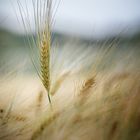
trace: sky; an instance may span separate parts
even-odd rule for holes
[[[140,31],[140,0],[61,0],[61,2],[56,13],[55,18],[55,25],[53,29],[56,32],[84,37],[87,38],[103,38],[109,36],[114,36],[119,34],[126,35],[131,35],[139,31]],[[17,33],[25,33],[25,28],[21,27],[17,19],[17,17],[20,19],[20,13],[16,12],[17,16],[16,18],[15,14],[15,11],[18,7],[17,0],[0,0],[0,22],[0,26]],[[26,8],[24,2],[27,1],[27,5],[29,9],[32,30],[34,30],[34,26],[33,25],[34,21],[33,19],[32,4],[30,0],[20,0],[22,4],[23,7]]]

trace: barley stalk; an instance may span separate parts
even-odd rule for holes
[[[50,116],[46,118],[46,116],[44,121],[43,119],[40,125],[36,131],[34,132],[33,133],[31,137],[31,140],[35,140],[38,139],[45,129],[45,128],[51,124],[59,115],[59,113],[54,113],[56,114],[53,114]]]

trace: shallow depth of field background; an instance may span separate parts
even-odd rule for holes
[[[52,29],[53,34],[52,41],[52,49],[55,45],[54,55],[51,54],[51,67],[50,71],[51,79],[51,91],[52,107],[49,103],[46,91],[39,78],[31,61],[31,51],[35,56],[34,61],[38,67],[40,58],[37,57],[36,52],[38,46],[33,46],[34,52],[30,49],[27,39],[36,38],[34,24],[32,0],[0,0],[0,139],[9,140],[44,139],[54,140],[58,139],[65,140],[78,139],[87,140],[91,139],[118,140],[138,140],[140,137],[139,132],[140,112],[139,108],[140,98],[139,99],[140,68],[140,0],[61,0],[60,5],[58,0],[56,0],[56,5],[53,10],[59,5],[55,15],[55,23]],[[22,24],[21,14],[22,12],[24,21],[30,20],[30,28],[27,35]],[[23,9],[19,12],[17,1],[20,1]],[[24,13],[28,8],[28,17]]]
[[[55,24],[53,28],[53,36],[57,41],[59,46],[63,43],[68,42],[72,40],[80,42],[76,47],[80,47],[80,43],[88,46],[95,42],[99,42],[103,43],[108,40],[111,42],[114,38],[118,41],[119,39],[119,47],[123,49],[132,48],[130,49],[136,50],[137,54],[139,53],[140,37],[140,7],[139,9],[140,1],[138,0],[106,0],[108,1],[102,0],[85,0],[87,1],[79,0],[61,0],[60,4],[57,10],[55,17]],[[29,48],[26,41],[24,41],[25,36],[25,30],[19,22],[21,22],[21,16],[17,9],[18,7],[17,0],[1,0],[0,3],[0,64],[1,72],[8,71],[8,68],[13,70],[22,67],[22,71],[32,71],[30,60]],[[34,32],[34,27],[32,3],[31,0],[20,0],[23,6],[26,10],[26,6],[29,8],[31,29],[28,36],[30,38]],[[29,63],[29,67],[25,67],[25,69],[21,66],[25,63]],[[59,5],[59,0],[57,0],[55,5]],[[24,19],[25,21],[27,17],[25,15]]]

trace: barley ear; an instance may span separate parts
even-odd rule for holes
[[[49,0],[47,2],[47,21],[45,21],[45,28],[43,32],[42,33],[41,43],[40,56],[41,72],[41,79],[44,86],[48,93],[49,104],[50,103],[51,105],[50,90],[50,82],[51,84],[50,80],[51,82],[50,73],[50,55],[51,39],[51,24],[50,26],[51,22],[51,8],[52,2],[53,1]]]
[[[43,39],[42,42],[41,50],[40,53],[41,53],[40,55],[41,71],[41,78],[43,79],[41,79],[44,86],[48,93],[48,98],[50,103],[51,103],[50,92],[50,38],[48,33],[48,37]]]
[[[84,95],[89,93],[89,91],[93,86],[95,83],[95,77],[90,77],[92,78],[89,78],[85,81],[83,86],[81,90],[80,91],[80,95],[83,95],[84,93]]]

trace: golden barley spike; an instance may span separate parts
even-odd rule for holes
[[[50,40],[48,37],[47,39],[43,39],[42,42],[41,50],[40,53],[41,53],[40,56],[41,72],[41,76],[43,84],[45,88],[48,92],[48,98],[50,103],[51,103],[50,94]]]
[[[45,23],[45,28],[42,34],[41,44],[40,55],[41,72],[41,78],[43,79],[41,79],[44,86],[48,93],[48,98],[50,103],[51,103],[50,92],[50,82],[51,84],[50,80],[51,82],[50,73],[50,55],[51,39],[51,31],[50,27],[51,19],[51,2],[53,1],[49,0],[47,2],[47,21]]]
[[[50,72],[50,58],[51,40],[51,28],[53,23],[53,19],[52,2],[54,0],[32,0],[34,16],[35,21],[35,26],[37,38],[37,40],[33,39],[35,38],[33,36],[30,40],[28,37],[27,41],[29,42],[29,46],[32,52],[31,53],[31,59],[34,66],[37,72],[37,73],[43,84],[48,93],[48,98],[50,103],[51,103],[50,92],[50,85],[51,81]],[[24,28],[27,33],[25,34],[28,34],[28,28],[30,32],[31,30],[29,15],[29,11],[26,3],[26,9],[24,9],[20,1],[18,0],[17,0]],[[40,69],[36,66],[34,54],[34,52],[33,52],[36,48],[33,49],[32,47],[32,43],[36,45],[40,56],[39,61],[40,65]],[[24,20],[24,14],[28,17],[27,22],[27,24]]]

